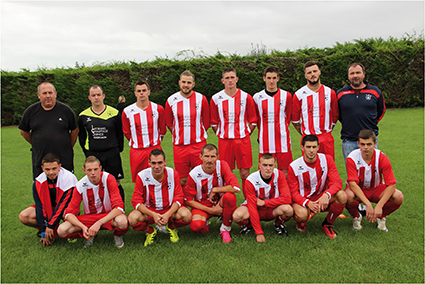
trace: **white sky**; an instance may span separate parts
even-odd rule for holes
[[[38,68],[75,67],[76,62],[90,66],[96,63],[120,61],[130,61],[141,62],[161,57],[175,58],[180,51],[193,50],[196,55],[214,56],[219,50],[223,55],[234,54],[245,55],[252,50],[252,46],[263,45],[269,50],[274,49],[282,51],[311,47],[333,47],[337,42],[341,43],[373,37],[381,37],[387,40],[390,36],[400,38],[407,33],[419,35],[424,32],[424,1],[418,1],[186,1],[53,1],[1,1],[1,69],[9,71],[19,71],[24,68],[34,71]]]

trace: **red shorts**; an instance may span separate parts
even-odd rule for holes
[[[191,209],[192,216],[195,215],[199,215],[204,216],[207,220],[212,217],[215,217],[216,215],[209,214],[202,210],[194,208]],[[213,206],[211,202],[209,201],[202,201],[198,203],[201,203],[203,205],[211,208]]]
[[[102,213],[100,214],[88,214],[80,215],[76,216],[79,221],[89,228],[100,219],[108,215],[110,213]],[[101,226],[101,229],[106,229],[112,231],[114,231],[116,227],[112,226],[111,222],[113,221],[111,219],[110,221],[106,223]]]
[[[149,167],[149,155],[152,150],[158,148],[158,149],[162,149],[160,145],[156,145],[158,146],[154,146],[142,149],[136,149],[131,147],[130,152],[130,163],[132,178],[132,182],[135,183],[137,175],[139,172]]]
[[[293,161],[292,152],[290,149],[288,152],[284,153],[269,153],[274,156],[277,162],[278,169],[282,171],[283,170],[288,170],[290,163]],[[258,160],[260,161],[260,158],[263,153],[260,153],[259,156]]]
[[[252,164],[252,154],[250,137],[246,136],[245,138],[239,139],[218,139],[220,160],[223,160],[227,162],[232,170],[235,169],[235,159],[237,164],[238,169],[247,169],[251,168]]]
[[[379,197],[383,191],[387,188],[387,185],[383,184],[380,185],[374,188],[366,189],[362,189],[363,192],[368,200],[373,203],[378,203],[380,199]]]
[[[206,141],[203,141],[195,144],[185,145],[174,145],[173,147],[174,163],[174,167],[178,173],[180,178],[187,177],[191,169],[202,163],[200,156],[202,148],[206,145]]]
[[[271,208],[262,206],[261,207],[257,206],[257,211],[259,215],[260,220],[263,221],[268,221],[276,219],[276,218],[273,214],[273,212],[275,208]],[[242,205],[247,207],[247,204]]]
[[[319,141],[319,148],[318,152],[321,153],[330,155],[333,159],[335,162],[335,160],[334,139],[331,133],[323,133],[325,134],[315,135],[318,137]],[[301,140],[301,146],[302,144],[302,138]],[[302,137],[303,138],[305,135],[302,136]]]

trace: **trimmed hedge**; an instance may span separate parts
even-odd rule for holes
[[[236,54],[225,56],[219,52],[215,56],[197,58],[196,56],[180,60],[158,58],[150,62],[118,62],[90,67],[62,68],[47,70],[13,72],[1,71],[2,113],[2,125],[19,124],[23,112],[27,107],[38,100],[36,88],[41,82],[48,81],[54,84],[57,90],[59,100],[71,106],[77,115],[90,105],[87,98],[89,85],[96,84],[102,86],[106,95],[105,104],[115,106],[120,95],[126,95],[128,105],[136,101],[133,93],[134,83],[140,78],[148,80],[151,86],[151,100],[164,106],[168,97],[179,90],[178,84],[179,76],[187,68],[197,76],[195,90],[205,95],[208,99],[223,88],[221,81],[222,70],[227,67],[235,67],[239,78],[238,87],[253,95],[264,87],[263,70],[271,64],[279,69],[281,77],[279,87],[292,93],[306,84],[303,68],[305,62],[311,60],[318,61],[322,72],[321,81],[336,91],[348,84],[347,67],[354,62],[360,62],[366,66],[366,78],[369,82],[382,90],[388,108],[399,108],[424,106],[424,36],[417,37],[407,36],[401,39],[390,38],[386,40],[379,38],[363,39],[343,44],[337,43],[333,48],[311,48],[285,52],[274,50],[267,54],[261,51],[254,51],[249,55],[241,56]]]

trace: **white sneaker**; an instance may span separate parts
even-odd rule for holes
[[[378,225],[377,228],[385,232],[388,232],[388,230],[386,226],[386,219],[385,217],[383,218],[376,218],[376,221]]]
[[[161,233],[168,234],[168,232],[166,228],[166,226],[162,226],[156,225],[156,227],[157,231]]]
[[[115,236],[114,234],[114,240],[115,244],[119,250],[121,248],[125,245],[124,244],[123,237],[121,236]]]
[[[353,229],[356,230],[361,230],[362,228],[361,223],[362,219],[362,215],[360,214],[359,213],[359,217],[357,217],[353,218]]]

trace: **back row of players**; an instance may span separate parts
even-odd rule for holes
[[[364,70],[360,64],[349,66],[349,77],[352,84],[365,84],[366,92],[374,94],[364,99],[383,106],[370,110],[376,118],[369,121],[362,118],[350,117],[349,130],[344,129],[344,114],[340,119],[343,123],[342,133],[352,136],[353,128],[366,124],[367,128],[357,142],[362,150],[346,162],[350,187],[344,191],[334,162],[334,146],[331,132],[339,116],[338,103],[335,92],[320,83],[320,71],[316,62],[306,62],[304,70],[308,84],[295,93],[294,99],[289,92],[276,88],[279,77],[277,68],[267,67],[263,77],[267,88],[252,97],[236,87],[237,78],[235,70],[230,68],[224,70],[222,79],[225,89],[213,96],[209,107],[206,97],[193,91],[194,75],[189,71],[182,72],[179,83],[180,91],[168,98],[165,109],[149,100],[150,89],[147,82],[138,82],[135,87],[136,102],[122,110],[122,129],[130,144],[130,162],[133,181],[136,185],[132,200],[135,209],[127,218],[133,229],[147,231],[145,245],[151,244],[157,232],[150,224],[165,225],[172,241],[179,240],[175,228],[189,223],[194,232],[208,233],[208,218],[223,215],[223,223],[220,229],[224,243],[231,242],[230,232],[232,220],[242,225],[241,234],[254,228],[259,242],[265,241],[259,220],[275,220],[274,228],[281,236],[286,234],[284,222],[293,217],[297,222],[297,230],[303,232],[310,212],[330,211],[321,228],[331,239],[336,237],[332,224],[347,204],[347,209],[353,217],[353,227],[359,230],[362,216],[357,212],[358,199],[366,205],[366,219],[378,223],[378,228],[386,231],[385,216],[399,208],[403,200],[401,192],[395,189],[395,181],[388,158],[376,148],[377,123],[385,110],[382,96],[377,88],[363,82],[362,73],[350,79],[350,68]],[[94,84],[88,92],[92,107],[82,112],[78,120],[80,143],[88,159],[83,165],[86,175],[75,189],[79,194],[74,194],[69,210],[63,206],[66,222],[59,226],[59,236],[68,238],[86,237],[86,245],[90,245],[99,228],[114,228],[115,244],[121,248],[123,244],[122,236],[128,228],[123,208],[124,192],[119,184],[122,200],[114,196],[106,197],[116,186],[106,184],[108,180],[115,180],[109,174],[100,172],[101,166],[119,181],[123,176],[119,153],[123,147],[118,110],[102,104],[105,96],[101,87]],[[20,219],[24,224],[39,226],[43,244],[50,244],[61,215],[56,206],[51,205],[59,219],[49,225],[50,217],[45,214],[43,224],[38,219],[37,200],[36,205],[21,212]],[[160,148],[160,143],[166,132],[166,125],[172,133],[175,170],[165,167],[165,155]],[[290,120],[302,135],[303,157],[292,162],[289,127]],[[250,136],[256,125],[259,129],[260,148],[259,171],[249,175],[252,159]],[[237,210],[235,192],[239,192],[239,185],[232,171],[235,167],[235,159],[239,169],[246,202]],[[210,144],[206,145],[207,131],[210,124],[219,138],[219,150]],[[88,218],[75,215],[75,211],[83,199],[86,214],[103,213],[102,217]],[[40,101],[43,87],[54,87],[48,83],[38,88]],[[340,101],[349,91],[340,90],[338,97]],[[40,176],[45,181],[49,179],[45,170]],[[95,169],[87,170],[87,165],[94,165]],[[33,192],[38,192],[36,180]],[[284,176],[288,175],[289,189]],[[276,159],[279,170],[274,169]],[[374,209],[370,202],[378,203]],[[191,213],[185,206],[192,208]]]

